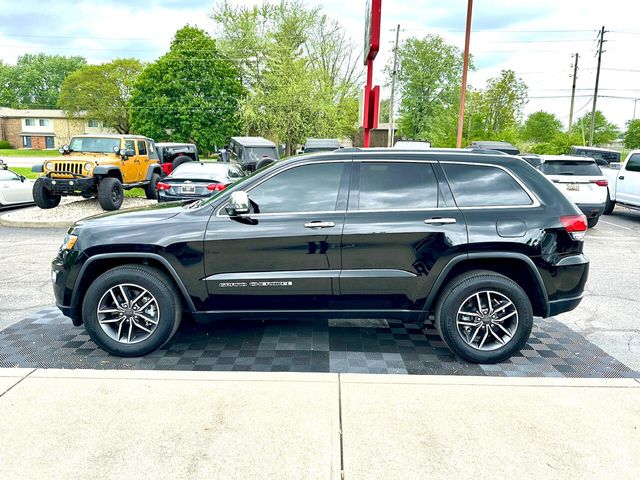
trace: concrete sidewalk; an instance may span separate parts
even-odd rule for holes
[[[507,379],[492,377],[468,377],[281,373],[62,370],[0,369],[0,478],[123,478],[293,479],[340,478],[342,470],[345,479],[490,478],[635,478],[640,470],[640,381],[631,379]]]

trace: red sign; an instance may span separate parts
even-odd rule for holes
[[[381,0],[367,0],[365,26],[365,37],[364,64],[366,65],[369,60],[374,60],[379,50],[380,42],[381,7]]]

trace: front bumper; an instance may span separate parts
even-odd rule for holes
[[[83,177],[77,176],[73,178],[53,178],[46,176],[41,178],[45,188],[54,195],[70,195],[86,193],[92,190],[94,186],[94,179],[91,177]]]
[[[68,259],[62,257],[62,252],[52,261],[51,268],[51,278],[53,291],[57,308],[66,316],[70,318],[74,325],[78,326],[82,324],[81,316],[77,310],[72,304],[72,296],[74,285],[70,273]]]
[[[576,204],[583,214],[588,218],[596,218],[602,215],[604,211],[605,207],[605,203],[599,204],[584,204]]]

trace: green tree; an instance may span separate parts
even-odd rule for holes
[[[134,83],[143,69],[142,63],[135,59],[117,59],[101,65],[84,67],[69,75],[65,80],[62,86],[59,99],[59,106],[71,116],[84,112],[89,117],[101,121],[114,128],[120,133],[130,133],[129,104]]]
[[[6,64],[0,59],[0,106],[10,106],[16,104],[15,93],[12,87],[13,72],[11,66]]]
[[[232,135],[237,134],[240,128],[239,115],[239,103],[245,92],[238,69],[220,53],[214,40],[202,30],[191,26],[187,26],[177,31],[168,52],[143,70],[135,83],[131,100],[131,122],[133,130],[159,140],[170,140],[182,142],[195,142],[202,151],[210,152],[224,145]]]
[[[442,37],[435,35],[427,35],[424,39],[410,38],[399,47],[398,56],[400,67],[397,74],[397,89],[400,96],[399,109],[399,125],[400,133],[403,137],[419,140],[428,140],[437,146],[446,146],[455,144],[455,140],[463,58],[460,49],[446,43]]]
[[[505,133],[513,133],[522,115],[522,111],[527,99],[527,86],[521,79],[517,78],[513,70],[502,70],[499,76],[488,80],[487,85],[482,95],[479,118],[481,122],[480,130],[484,139],[505,139]]]
[[[562,123],[554,114],[543,111],[539,111],[529,115],[520,132],[520,136],[524,141],[543,142],[548,142],[552,140],[556,134],[560,133],[562,128]]]
[[[13,92],[13,102],[10,106],[14,108],[56,108],[61,87],[66,77],[73,72],[86,65],[86,61],[83,57],[77,56],[68,57],[57,55],[41,54],[26,54],[19,57],[15,66],[11,67],[11,71],[8,88]]]
[[[610,143],[620,135],[620,131],[616,125],[608,121],[602,112],[596,110],[593,141],[593,145],[602,145]],[[587,145],[589,141],[591,121],[592,116],[590,112],[577,119],[572,128],[572,137],[576,138],[577,142],[583,145]]]
[[[356,50],[339,24],[321,13],[318,8],[308,8],[298,0],[282,0],[277,4],[264,3],[253,7],[237,7],[228,2],[221,3],[209,14],[218,26],[218,44],[225,55],[238,65],[248,94],[242,102],[241,113],[246,133],[266,136],[279,143],[286,143],[289,154],[308,137],[339,137],[354,134],[357,116],[358,78],[360,71]]]
[[[624,135],[624,144],[626,148],[631,149],[636,149],[640,148],[640,119],[637,119],[626,122],[627,129]]]

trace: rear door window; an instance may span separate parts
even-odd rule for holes
[[[554,160],[544,162],[542,166],[542,173],[549,175],[559,175],[582,176],[601,176],[602,173],[596,162],[567,160]]]
[[[628,171],[640,172],[640,154],[633,154],[629,159],[627,162],[625,169]]]
[[[359,210],[384,210],[431,209],[438,207],[438,187],[436,178],[431,164],[427,163],[395,162],[361,162],[359,197]]]
[[[146,142],[142,140],[137,142],[138,148],[138,154],[141,155],[147,155],[147,151]]]
[[[445,172],[458,207],[488,207],[523,206],[532,205],[533,201],[520,184],[508,173],[500,168],[494,166],[441,163]]]

